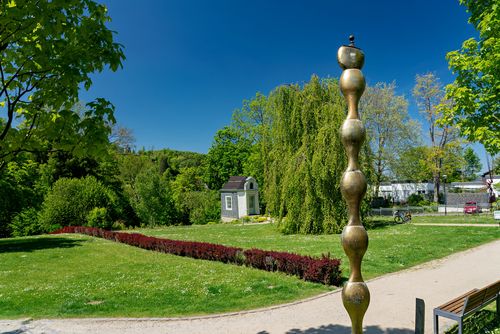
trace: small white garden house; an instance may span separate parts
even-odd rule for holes
[[[227,182],[223,186],[220,190],[221,194],[221,219],[224,221],[229,221],[241,218],[245,216],[256,215],[260,214],[259,209],[259,202],[258,185],[256,181],[253,177],[241,176],[231,176]]]

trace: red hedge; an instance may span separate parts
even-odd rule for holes
[[[56,231],[52,234],[69,233],[79,233],[114,241],[145,249],[194,258],[221,262],[225,263],[244,264],[250,267],[270,271],[278,271],[297,276],[307,281],[339,286],[341,282],[340,260],[333,258],[328,255],[317,258],[284,252],[265,251],[258,249],[251,249],[243,251],[241,248],[224,246],[216,244],[200,242],[172,240],[147,236],[136,233],[128,233],[108,231],[99,228],[75,226],[67,226]]]

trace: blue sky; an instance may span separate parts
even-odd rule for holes
[[[99,73],[93,77],[94,84],[90,91],[82,94],[84,101],[103,96],[115,104],[118,123],[133,130],[138,148],[154,149],[167,148],[207,153],[216,131],[229,123],[232,112],[257,92],[267,93],[280,84],[305,82],[314,74],[324,77],[339,77],[341,72],[336,61],[336,53],[339,46],[348,43],[348,35],[356,35],[356,45],[364,50],[366,59],[363,71],[368,83],[397,81],[398,93],[406,96],[410,102],[410,116],[419,118],[411,93],[416,74],[434,71],[444,84],[453,80],[445,59],[446,52],[460,48],[463,40],[478,35],[473,27],[467,23],[468,13],[456,0],[356,1],[311,1],[213,0],[98,0],[107,5],[112,21],[108,27],[117,32],[116,40],[124,46],[126,57],[122,71]],[[484,154],[476,144],[477,152],[484,161]]]

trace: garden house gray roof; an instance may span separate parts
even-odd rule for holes
[[[244,176],[231,176],[228,181],[222,186],[221,191],[231,191],[244,190],[245,183],[248,177]]]

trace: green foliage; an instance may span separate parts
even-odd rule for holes
[[[187,210],[190,224],[206,224],[211,221],[220,221],[220,199],[218,191],[191,191],[184,194],[182,198],[183,205]]]
[[[463,135],[470,141],[477,141],[483,144],[489,153],[494,154],[500,152],[500,78],[498,74],[500,70],[500,13],[500,5],[498,1],[484,0],[460,0],[461,4],[466,6],[470,16],[469,21],[479,32],[479,40],[471,38],[463,42],[461,50],[449,52],[446,57],[449,63],[449,67],[456,76],[455,81],[446,87],[446,97],[454,101],[450,108],[444,109],[444,123],[457,125]]]
[[[193,167],[187,167],[182,169],[173,182],[171,182],[174,200],[179,214],[179,218],[183,223],[200,224],[204,224],[211,220],[216,220],[220,219],[220,201],[218,191],[214,191],[206,190],[202,178],[202,169]]]
[[[230,177],[243,174],[243,167],[250,154],[252,145],[251,140],[243,136],[240,132],[233,128],[229,127],[225,127],[216,132],[215,139],[206,157],[205,166],[205,172],[204,179],[210,189],[215,190],[219,190]]]
[[[44,227],[40,223],[38,210],[34,208],[24,208],[21,212],[14,216],[10,225],[9,225],[12,235],[16,237],[27,236],[40,234],[45,232]]]
[[[395,91],[396,87],[395,83],[388,84],[384,83],[378,83],[372,87],[367,87],[360,101],[360,108],[363,121],[367,131],[367,136],[372,153],[375,194],[377,193],[381,182],[390,174],[395,175],[394,171],[391,171],[391,167],[398,161],[401,154],[418,142],[420,127],[419,123],[410,119],[408,113],[408,102],[404,96],[398,96]]]
[[[480,310],[464,320],[463,325],[463,334],[500,334],[500,321],[498,317],[493,310]],[[445,332],[445,334],[458,334],[458,326],[456,325],[450,329]]]
[[[158,169],[153,167],[148,169],[143,170],[137,175],[133,184],[125,188],[132,207],[144,226],[169,225],[178,224],[177,220],[178,216],[170,184],[166,178],[160,175]]]
[[[302,88],[297,85],[281,86],[271,93],[268,99],[268,109],[272,119],[269,136],[264,137],[262,145],[268,148],[268,155],[262,158],[267,160],[264,172],[265,181],[264,188],[268,211],[279,219],[282,231],[286,233],[310,233],[339,232],[346,223],[346,205],[341,196],[339,182],[346,165],[346,158],[340,139],[339,130],[344,118],[344,98],[340,95],[337,82],[333,80],[321,80],[315,76]]]
[[[433,201],[438,202],[439,193],[440,193],[441,175],[445,174],[443,170],[444,168],[443,164],[451,161],[445,158],[446,154],[452,150],[460,147],[458,132],[455,128],[442,122],[443,116],[446,109],[450,108],[452,102],[448,100],[444,99],[444,92],[439,78],[430,72],[423,75],[416,75],[415,85],[413,89],[413,95],[417,103],[420,113],[426,118],[430,144],[426,150],[425,162],[427,169],[431,172],[434,185],[434,194]]]
[[[116,218],[118,209],[117,204],[117,198],[114,192],[92,176],[88,176],[81,179],[74,179],[62,178],[56,181],[51,190],[47,195],[43,203],[40,215],[40,221],[46,231],[50,231],[64,226],[75,225],[86,226],[89,222],[89,213],[95,208],[105,208],[112,219]]]
[[[427,205],[428,200],[427,202],[426,200],[422,194],[418,194],[414,193],[409,196],[407,200],[408,205],[412,206],[416,206]]]
[[[465,180],[473,180],[477,177],[477,173],[481,170],[482,166],[482,165],[479,158],[476,154],[472,148],[469,147],[465,149],[463,156],[465,164],[465,167],[463,172]]]
[[[94,227],[96,227],[106,229],[111,229],[113,225],[113,224],[109,216],[108,211],[106,208],[102,207],[95,207],[91,210],[90,210],[87,216],[87,226]]]
[[[10,236],[10,226],[13,217],[24,209],[29,207],[36,208],[40,206],[44,195],[48,189],[41,178],[40,173],[41,172],[39,164],[30,160],[16,162],[9,162],[6,167],[0,171],[0,237]]]
[[[81,156],[100,153],[107,148],[99,143],[107,143],[110,130],[109,124],[114,122],[113,107],[106,99],[99,98],[83,106],[74,107],[78,101],[80,86],[89,89],[92,83],[91,74],[102,71],[107,67],[114,71],[119,68],[124,57],[121,46],[113,41],[113,32],[106,27],[106,22],[110,21],[106,7],[90,0],[46,1],[15,0],[17,1],[1,1],[0,6],[0,66],[2,74],[0,80],[0,104],[7,117],[0,117],[0,167],[4,167],[6,163],[24,151],[60,150],[71,151],[74,155]]]

